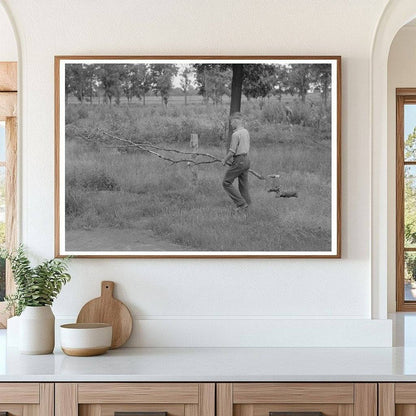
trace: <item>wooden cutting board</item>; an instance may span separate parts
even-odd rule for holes
[[[101,296],[90,301],[83,306],[77,317],[77,323],[107,323],[112,325],[112,339],[111,350],[121,346],[127,341],[131,334],[132,330],[132,317],[127,307],[120,301],[114,298],[113,294],[115,283],[111,281],[103,281],[101,284]]]

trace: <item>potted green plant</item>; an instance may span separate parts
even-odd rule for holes
[[[68,258],[47,260],[36,266],[32,266],[25,252],[24,248],[21,244],[15,251],[0,250],[0,256],[10,261],[16,288],[16,293],[5,297],[9,309],[13,310],[15,315],[19,316],[19,352],[27,354],[44,354],[51,353],[54,348],[54,340],[55,318],[51,309],[51,305],[63,287],[71,279],[68,270]]]

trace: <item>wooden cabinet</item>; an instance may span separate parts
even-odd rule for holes
[[[54,416],[54,384],[50,383],[0,383],[0,415],[17,416]]]
[[[309,416],[318,416],[320,411],[325,416],[377,416],[377,383],[219,383],[217,387],[217,416]]]
[[[416,416],[416,383],[379,383],[379,416]]]
[[[416,416],[416,383],[320,383],[120,383],[104,383],[0,383],[0,416],[4,412],[11,416],[116,416],[141,414],[139,416]]]
[[[142,416],[158,413],[162,415],[165,411],[167,416],[215,416],[215,383],[75,383],[56,383],[55,388],[55,416],[113,416],[117,413],[128,412],[140,412]]]

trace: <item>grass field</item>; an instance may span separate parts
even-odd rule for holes
[[[331,249],[331,149],[327,124],[317,123],[310,111],[311,105],[304,111],[306,122],[289,126],[279,119],[279,105],[259,108],[256,103],[248,102],[243,108],[252,140],[250,155],[252,169],[265,174],[280,173],[281,190],[298,192],[298,198],[275,198],[275,193],[268,193],[266,183],[250,175],[250,190],[253,203],[247,216],[234,214],[231,201],[225,193],[221,184],[225,170],[220,163],[198,166],[198,180],[194,181],[190,168],[185,164],[172,164],[140,151],[122,152],[118,149],[84,142],[76,138],[75,129],[92,130],[98,124],[103,128],[131,139],[138,138],[174,148],[189,151],[188,143],[191,132],[199,133],[200,151],[223,157],[226,147],[225,133],[227,106],[208,108],[202,104],[191,106],[171,106],[167,111],[155,106],[137,107],[69,104],[67,108],[66,173],[66,197],[65,206],[67,230],[79,230],[116,228],[139,233],[141,229],[151,230],[157,237],[182,246],[187,250],[210,251],[327,251]]]

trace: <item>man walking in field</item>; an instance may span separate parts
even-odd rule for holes
[[[231,126],[233,130],[230,147],[225,157],[221,163],[225,166],[232,158],[232,161],[225,174],[222,185],[224,189],[236,205],[238,211],[242,212],[246,211],[251,201],[249,194],[248,183],[248,173],[250,166],[250,161],[248,156],[250,145],[250,139],[249,132],[243,126],[243,121],[241,113],[233,113],[230,118]],[[233,186],[233,182],[238,177],[238,190]]]

